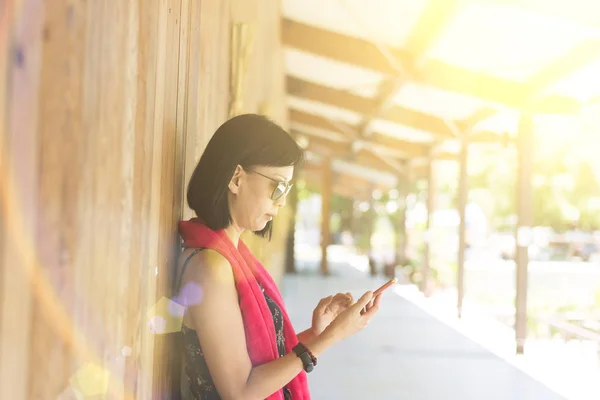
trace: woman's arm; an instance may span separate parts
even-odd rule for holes
[[[316,334],[312,328],[310,328],[297,334],[298,341],[307,344],[313,341],[317,338],[318,335]]]
[[[193,259],[184,276],[185,283],[193,282],[203,289],[203,297],[200,303],[187,307],[201,343],[205,358],[218,393],[223,400],[245,400],[264,399],[290,382],[303,368],[302,361],[293,353],[259,366],[253,368],[248,353],[243,322],[231,266],[223,256],[213,250],[205,250]],[[317,357],[338,340],[332,331],[316,337],[303,337],[305,344]]]

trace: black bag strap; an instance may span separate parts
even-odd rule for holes
[[[181,386],[182,382],[182,354],[184,346],[183,339],[181,331],[168,334],[169,343],[167,346],[171,351],[167,352],[168,362],[170,366],[169,389],[168,389],[171,394],[169,398],[173,400],[183,400],[182,390]],[[204,248],[195,248],[189,256],[185,260],[179,276],[175,275],[174,284],[174,294],[176,300],[179,295],[179,292],[181,288],[182,279],[190,260]]]
[[[182,267],[181,274],[180,272],[179,278],[177,281],[177,285],[175,288],[174,293],[176,293],[181,289],[181,285],[184,274],[189,262],[192,258],[193,257],[202,250],[204,250],[204,248],[196,248],[186,259]]]

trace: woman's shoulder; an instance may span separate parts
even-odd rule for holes
[[[233,282],[233,272],[230,264],[226,257],[214,250],[210,249],[203,249],[199,252],[198,249],[188,248],[183,251],[180,255],[178,264],[181,268],[187,260],[188,264],[184,273],[184,280],[189,279],[207,281],[211,281],[218,280],[222,282],[231,280]]]

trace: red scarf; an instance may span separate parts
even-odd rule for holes
[[[179,222],[179,228],[185,247],[200,248],[206,248],[216,251],[225,257],[232,266],[236,288],[239,296],[239,303],[244,323],[247,349],[253,366],[257,366],[279,358],[277,346],[275,329],[271,313],[259,284],[264,288],[265,294],[278,304],[282,311],[286,352],[291,352],[293,347],[299,342],[286,310],[281,294],[270,275],[240,239],[237,249],[224,231],[214,231],[209,228],[198,219],[194,219]],[[306,374],[303,370],[286,386],[291,392],[294,400],[310,400],[310,396]],[[284,400],[283,391],[278,390],[267,398],[267,400]]]

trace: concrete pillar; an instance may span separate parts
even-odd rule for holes
[[[528,254],[529,242],[531,238],[531,230],[533,222],[532,209],[532,193],[534,129],[531,115],[523,114],[520,119],[517,143],[518,158],[517,183],[517,208],[518,220],[516,232],[516,298],[515,303],[516,307],[515,322],[516,346],[517,354],[523,354],[527,333],[526,327],[527,321]]]

